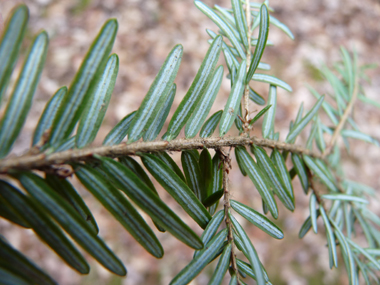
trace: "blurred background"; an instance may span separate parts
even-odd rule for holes
[[[29,29],[23,47],[24,53],[34,36],[40,30],[45,28],[50,38],[48,57],[29,117],[14,149],[15,154],[22,154],[29,148],[32,133],[46,102],[59,87],[69,85],[92,41],[105,21],[112,16],[118,20],[119,28],[113,51],[120,56],[120,68],[118,78],[103,126],[94,145],[100,145],[108,131],[125,115],[137,109],[165,58],[173,46],[180,43],[184,46],[184,54],[177,78],[177,92],[174,105],[178,105],[192,82],[208,48],[206,28],[217,31],[216,26],[194,6],[193,1],[145,0],[64,0],[0,0],[0,23],[4,22],[9,11],[18,3],[25,3],[30,9]],[[280,1],[271,0],[270,4],[276,11],[271,14],[290,27],[295,37],[294,42],[278,28],[271,26],[269,38],[276,46],[266,48],[262,61],[272,65],[270,73],[290,84],[294,91],[290,93],[280,89],[278,93],[278,102],[275,129],[281,133],[281,140],[286,137],[290,120],[294,120],[301,101],[308,110],[316,101],[304,85],[308,83],[322,93],[331,91],[317,69],[325,64],[330,67],[340,59],[340,46],[357,51],[360,63],[380,63],[380,5],[378,0],[323,0],[319,1],[297,0]],[[144,251],[131,237],[81,185],[73,180],[98,222],[101,236],[124,262],[128,270],[127,278],[116,277],[110,274],[89,257],[92,272],[86,276],[81,276],[62,263],[60,259],[35,237],[32,231],[21,229],[0,219],[0,233],[50,274],[61,284],[167,284],[192,258],[192,250],[167,234],[157,233],[166,253],[162,260],[157,260]],[[282,241],[271,239],[264,233],[242,220],[267,270],[273,284],[348,284],[342,258],[338,269],[330,270],[328,266],[328,254],[324,232],[324,227],[320,224],[318,236],[310,232],[303,240],[298,240],[298,230],[308,215],[308,198],[303,192],[296,177],[295,181],[296,209],[293,214],[280,206],[280,217],[275,223],[284,231],[285,237]],[[343,160],[346,176],[380,190],[380,149],[363,142],[351,141],[352,145],[350,156],[344,152]],[[261,200],[249,179],[243,179],[234,160],[230,181],[233,198],[261,211]],[[380,110],[357,101],[355,108],[355,117],[362,131],[380,139]],[[380,102],[380,68],[367,72],[373,82],[364,84],[365,93],[370,98]],[[222,109],[229,93],[229,81],[225,79],[212,112]],[[216,263],[212,263],[192,284],[207,284]],[[179,208],[161,187],[156,185],[160,194],[175,211],[181,213]],[[204,0],[210,6],[217,4],[224,7],[232,6],[228,0]],[[267,99],[267,86],[258,83],[253,87]],[[379,201],[374,199],[369,206],[380,214]],[[251,134],[261,136],[260,120]],[[184,219],[201,234],[201,230],[184,215]],[[296,142],[302,144],[308,132],[304,132]],[[254,111],[262,109],[252,103],[250,109]],[[173,157],[179,162],[179,155],[173,152]],[[252,280],[246,280],[247,284],[253,284]],[[221,55],[220,64],[225,64]]]

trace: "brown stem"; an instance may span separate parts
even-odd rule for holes
[[[333,134],[330,142],[328,146],[323,154],[323,158],[330,154],[334,145],[340,134],[340,133],[344,126],[349,116],[356,101],[358,94],[358,76],[356,76],[354,86],[354,88],[351,99],[343,115],[340,120],[340,121]]]
[[[237,137],[226,137],[222,138],[218,137],[185,139],[176,139],[171,141],[139,142],[130,144],[122,143],[117,145],[111,146],[90,147],[82,149],[74,149],[56,153],[48,154],[43,153],[37,154],[29,154],[18,157],[12,157],[0,160],[0,174],[8,172],[15,169],[23,170],[40,169],[46,167],[51,167],[52,165],[67,164],[72,162],[85,161],[94,157],[94,155],[110,157],[118,157],[136,154],[138,152],[145,152],[180,151],[190,149],[194,149],[211,148],[216,149],[224,147],[230,147],[254,145],[288,151],[293,153],[302,154],[317,158],[323,158],[320,154],[297,145],[254,137],[246,137],[241,136]]]
[[[313,180],[313,175],[309,169],[307,169],[307,173],[308,179],[310,183],[310,187],[312,191],[316,197],[316,199],[318,203],[321,207],[325,208],[323,198],[322,200],[320,192],[317,189]]]
[[[247,33],[248,45],[246,53],[246,73],[248,74],[249,69],[251,60],[251,23],[250,25],[251,19],[251,14],[249,0],[247,0],[246,3],[246,11],[247,29]],[[244,112],[245,110],[244,117],[244,128],[243,128],[245,132],[249,131],[249,85],[248,82],[245,86],[244,101]]]
[[[230,194],[228,182],[228,175],[231,168],[231,164],[230,153],[226,154],[220,149],[216,150],[219,154],[220,158],[223,162],[223,178],[224,200],[225,223],[228,230],[228,234],[227,236],[228,240],[231,244],[231,256],[230,261],[232,269],[235,273],[237,277],[237,284],[240,284],[239,276],[239,272],[237,266],[236,259],[235,246],[233,234],[233,227],[229,217],[230,203]]]

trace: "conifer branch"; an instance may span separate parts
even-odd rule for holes
[[[43,153],[35,154],[28,154],[18,157],[12,157],[0,160],[0,173],[7,173],[15,169],[24,170],[39,169],[49,167],[53,165],[65,164],[92,159],[95,155],[109,157],[118,157],[130,155],[134,155],[138,152],[160,152],[165,151],[169,152],[196,149],[210,148],[215,149],[226,147],[247,146],[252,144],[263,147],[273,148],[303,155],[304,154],[316,158],[323,158],[320,154],[298,145],[275,141],[275,140],[264,139],[253,136],[249,138],[244,136],[231,137],[226,137],[222,138],[218,137],[185,139],[176,139],[171,141],[137,142],[129,144],[123,143],[112,146],[91,147],[82,149],[76,149],[50,154]]]
[[[277,141],[250,136],[250,127],[272,106],[277,106],[276,87],[291,91],[291,87],[280,79],[268,74],[255,73],[257,69],[269,70],[270,66],[260,61],[267,44],[270,25],[277,26],[293,39],[293,35],[287,26],[268,14],[272,10],[267,3],[250,5],[249,1],[232,0],[232,10],[217,6],[213,9],[198,0],[194,4],[220,28],[220,36],[209,30],[209,34],[214,39],[189,90],[172,117],[164,140],[156,139],[170,113],[176,90],[175,80],[183,53],[183,45],[176,45],[166,59],[138,110],[127,115],[113,128],[104,141],[105,146],[88,146],[94,141],[103,120],[113,90],[119,67],[119,60],[116,54],[110,55],[118,27],[117,19],[111,19],[106,22],[91,46],[69,89],[62,87],[53,95],[43,111],[35,130],[31,148],[18,157],[10,153],[26,119],[45,62],[48,40],[46,32],[41,32],[34,40],[0,122],[0,163],[0,202],[0,217],[24,227],[29,227],[70,266],[82,274],[89,273],[89,266],[81,254],[61,233],[60,228],[66,231],[72,239],[107,269],[120,276],[126,275],[126,269],[119,259],[96,234],[99,230],[93,215],[75,188],[66,178],[74,173],[81,183],[124,227],[149,253],[158,258],[162,257],[165,250],[150,227],[139,214],[140,209],[151,218],[159,231],[166,231],[196,251],[193,260],[175,276],[170,284],[188,284],[214,259],[223,251],[209,284],[220,283],[230,268],[231,284],[246,284],[238,278],[246,274],[256,279],[257,284],[271,284],[246,230],[234,219],[235,212],[274,238],[282,239],[284,235],[281,229],[264,215],[244,203],[233,200],[229,182],[232,148],[236,148],[235,157],[242,175],[249,177],[261,196],[265,213],[269,212],[277,220],[278,210],[273,191],[287,209],[294,210],[294,193],[291,178],[297,174],[306,193],[311,189],[310,204],[310,217],[305,220],[299,235],[304,236],[312,227],[317,234],[317,217],[322,216],[329,250],[330,268],[338,266],[336,244],[340,247],[351,285],[356,284],[360,273],[370,285],[367,273],[380,268],[378,259],[378,232],[371,223],[379,224],[379,218],[364,206],[370,202],[364,194],[374,192],[344,178],[340,150],[332,151],[341,135],[373,143],[377,141],[359,131],[350,120],[355,130],[345,129],[346,122],[352,118],[352,111],[360,92],[359,79],[364,75],[358,67],[356,53],[353,62],[348,51],[342,48],[343,64],[334,65],[335,71],[323,73],[334,88],[338,109],[331,106],[325,110],[336,127],[326,148],[324,133],[331,133],[324,125],[314,125],[308,139],[307,148],[289,143],[278,141],[279,133],[274,134],[275,107],[265,114],[263,126],[264,137],[276,137]],[[27,27],[29,13],[26,5],[19,5],[11,13],[3,34],[0,38],[0,98],[9,83]],[[28,261],[22,254],[0,239],[0,270],[6,278],[29,280],[34,284],[57,284],[48,275]],[[214,71],[222,48],[232,81],[231,93],[224,111],[218,111],[205,121],[219,90],[223,76],[223,66]],[[155,186],[143,166],[196,223],[205,230],[201,237],[156,194]],[[294,142],[297,135],[309,124],[320,108],[323,99],[321,95],[317,103],[303,118],[303,105],[299,109],[296,121],[290,129],[286,142]],[[250,89],[249,80],[267,82],[270,87],[268,104],[250,121],[249,100],[265,106],[265,100]],[[351,237],[357,226],[361,226],[368,244],[366,249],[352,241]],[[243,133],[239,136],[226,136],[237,117],[242,121]],[[166,152],[182,152],[182,171]],[[249,258],[249,263],[242,265],[237,257],[238,248]],[[293,169],[289,170],[285,159],[289,152],[297,155],[292,157]],[[215,214],[221,195],[224,195],[224,209]],[[253,30],[259,27],[259,37],[251,43]],[[322,152],[310,151],[314,139]],[[245,146],[253,146],[254,157],[246,151]],[[219,137],[210,137],[219,124]],[[184,126],[186,139],[177,137]],[[142,164],[128,156],[141,156]],[[77,123],[78,127],[75,136],[69,137]],[[273,149],[272,155],[258,146]],[[8,178],[17,181],[18,185],[7,183]],[[226,227],[217,233],[223,219]],[[213,158],[208,149],[214,149],[216,154]],[[222,43],[226,38],[232,46]],[[205,138],[193,138],[198,133]],[[128,142],[120,143],[127,135]],[[339,123],[334,114],[340,114]]]

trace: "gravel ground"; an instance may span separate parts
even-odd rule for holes
[[[69,85],[89,46],[102,25],[108,18],[115,17],[119,23],[119,30],[113,51],[120,56],[120,70],[113,96],[102,129],[93,145],[99,145],[108,131],[125,115],[138,107],[165,58],[174,45],[180,43],[184,46],[184,54],[176,82],[178,87],[174,104],[178,105],[192,81],[208,48],[206,28],[216,29],[213,23],[197,10],[192,1],[84,0],[25,0],[31,15],[25,50],[33,35],[43,28],[49,33],[50,45],[46,66],[36,93],[31,113],[15,146],[15,154],[22,154],[28,149],[32,133],[45,103],[60,86]],[[317,74],[315,67],[330,66],[339,59],[340,46],[357,50],[360,63],[379,63],[380,25],[380,1],[327,0],[317,1],[295,0],[283,1],[273,0],[269,3],[275,9],[274,16],[289,26],[295,36],[294,42],[276,28],[271,28],[269,37],[276,45],[266,50],[262,60],[272,65],[272,73],[293,86],[293,93],[279,90],[276,120],[276,129],[280,131],[282,140],[286,136],[290,119],[294,119],[301,101],[308,110],[315,102],[305,86],[306,81],[322,93],[330,90]],[[100,234],[128,267],[128,278],[119,278],[111,275],[89,258],[92,270],[88,276],[81,276],[63,264],[60,259],[38,240],[31,231],[19,229],[2,220],[0,222],[0,232],[18,248],[44,268],[61,284],[167,284],[191,259],[192,251],[167,234],[157,234],[166,252],[163,260],[157,260],[144,251],[129,235],[82,187],[78,186],[81,193],[93,212],[100,228]],[[296,180],[295,190],[297,199],[295,213],[290,213],[280,206],[280,217],[276,223],[284,230],[285,238],[280,241],[270,239],[263,233],[247,224],[248,232],[274,284],[348,284],[341,259],[339,268],[331,271],[328,267],[328,256],[322,223],[318,236],[310,233],[302,240],[298,240],[298,230],[308,214],[308,201]],[[364,143],[353,141],[350,155],[344,154],[344,166],[348,177],[367,184],[376,189],[380,189],[380,149]],[[242,178],[234,162],[230,178],[234,200],[245,201],[254,208],[261,209],[261,201],[248,180]],[[355,118],[363,131],[380,140],[380,119],[379,110],[358,102],[355,107]],[[372,82],[363,86],[368,97],[379,102],[380,68],[369,71]],[[223,109],[229,90],[229,81],[224,81],[212,111]],[[13,6],[21,1],[0,0],[0,13],[3,20]],[[192,284],[206,284],[213,271],[207,268]],[[159,186],[160,194],[176,212],[180,210]],[[229,1],[216,1],[206,0],[207,5],[217,4],[226,7],[230,6]],[[266,86],[258,84],[255,88],[266,97]],[[252,133],[261,136],[260,121]],[[379,209],[379,201],[371,201],[372,209]],[[183,219],[193,225],[185,215]],[[301,135],[300,144],[305,139]],[[225,64],[222,56],[220,63]],[[252,103],[251,110],[256,108]]]

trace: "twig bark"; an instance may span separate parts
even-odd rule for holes
[[[324,202],[321,196],[321,194],[317,188],[315,184],[313,179],[314,179],[313,175],[310,170],[311,169],[307,169],[307,174],[310,185],[310,188],[316,197],[317,203],[326,210],[325,207]]]
[[[185,139],[176,139],[171,141],[139,142],[130,144],[122,143],[117,145],[111,146],[90,147],[82,149],[74,149],[56,153],[48,154],[43,153],[37,154],[29,154],[18,157],[13,157],[0,160],[0,173],[6,173],[12,170],[28,170],[45,168],[47,167],[92,159],[94,155],[110,157],[118,157],[136,154],[138,152],[146,152],[179,151],[193,149],[211,148],[216,149],[224,147],[230,147],[254,145],[288,151],[293,153],[302,154],[317,158],[323,158],[319,153],[306,149],[298,145],[285,143],[272,140],[259,138],[254,136],[252,138],[240,136],[238,137],[226,137],[222,138],[218,137]]]
[[[247,27],[247,31],[248,47],[246,53],[246,73],[248,74],[249,69],[251,60],[251,14],[249,0],[247,0],[246,3],[246,13]],[[245,86],[244,101],[244,112],[245,110],[244,117],[244,131],[249,131],[249,85],[248,82]]]
[[[323,154],[323,158],[330,154],[340,134],[340,133],[344,126],[349,116],[356,101],[358,94],[358,78],[357,74],[355,78],[354,89],[351,98],[347,107],[341,118],[339,123],[334,132],[328,146]]]
[[[228,182],[228,175],[231,168],[231,163],[230,152],[226,154],[220,149],[217,150],[220,158],[223,162],[223,178],[224,200],[225,223],[228,230],[228,236],[227,234],[228,241],[231,245],[231,256],[230,261],[232,269],[235,273],[237,278],[237,284],[240,284],[239,273],[237,266],[236,259],[235,246],[233,232],[233,227],[229,217],[229,212],[231,207],[230,204],[230,194]]]

